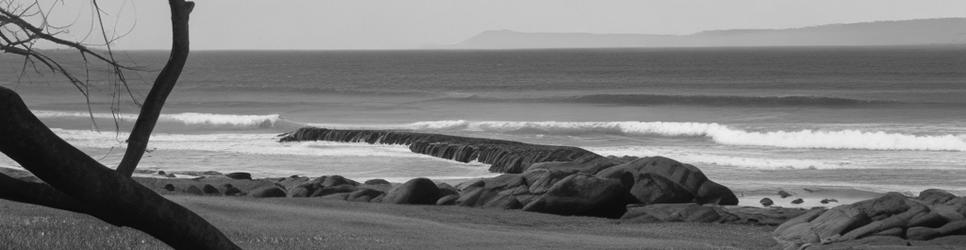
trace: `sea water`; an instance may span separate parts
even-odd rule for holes
[[[167,102],[140,169],[174,171],[247,171],[259,177],[337,174],[356,179],[383,178],[398,182],[415,177],[454,180],[495,175],[482,163],[464,163],[411,153],[406,146],[324,142],[279,143],[277,135],[302,126],[407,130],[582,147],[602,155],[665,156],[697,166],[711,178],[739,191],[797,187],[834,187],[876,191],[917,192],[927,188],[941,188],[966,195],[966,47],[881,47],[865,48],[827,47],[815,48],[604,49],[586,50],[430,51],[193,51],[180,81]],[[93,72],[90,104],[73,86],[56,74],[22,71],[23,59],[6,54],[0,57],[0,84],[19,92],[37,116],[63,138],[111,168],[121,160],[126,136],[138,109],[102,68]],[[142,99],[167,53],[147,51],[122,52],[126,61],[147,69],[127,74],[132,94]],[[11,159],[1,158],[0,166],[17,167]],[[71,54],[57,54],[70,64]]]

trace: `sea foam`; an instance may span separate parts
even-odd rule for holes
[[[938,135],[919,135],[903,133],[849,129],[845,130],[820,130],[808,129],[796,130],[752,131],[715,123],[683,122],[644,122],[632,121],[610,122],[568,122],[546,121],[529,122],[523,121],[474,121],[457,120],[453,121],[427,121],[411,123],[407,126],[412,129],[460,130],[509,133],[574,134],[592,134],[596,133],[628,135],[647,135],[673,137],[705,137],[717,143],[725,145],[758,146],[789,148],[833,149],[896,150],[951,151],[966,151],[966,139],[961,135],[950,134]]]
[[[188,113],[164,114],[159,116],[159,122],[170,122],[179,123],[192,126],[222,126],[248,128],[272,128],[281,119],[279,114],[259,115],[223,114],[186,112]],[[35,115],[40,118],[65,118],[84,119],[92,117],[96,119],[116,119],[128,122],[135,122],[138,116],[134,114],[119,113],[121,114],[56,111],[42,111],[34,111]]]

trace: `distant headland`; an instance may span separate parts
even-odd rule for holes
[[[551,48],[622,48],[645,47],[748,47],[771,46],[886,46],[966,44],[966,18],[937,18],[935,19],[924,19],[836,24],[784,29],[739,29],[706,31],[685,35],[627,34],[561,33],[534,33],[505,30],[497,30],[485,31],[457,44],[438,47],[446,49],[528,49]]]

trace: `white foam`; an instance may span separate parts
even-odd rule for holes
[[[437,159],[434,157],[413,153],[406,146],[398,145],[374,145],[363,143],[347,143],[318,141],[289,143],[278,143],[275,134],[246,134],[242,133],[234,134],[230,133],[218,134],[175,134],[157,133],[152,135],[148,147],[149,149],[209,151],[261,155],[292,155],[338,157],[389,157],[412,158],[428,158]],[[78,147],[95,148],[125,148],[126,144],[122,141],[127,138],[128,133],[100,132],[81,130],[51,129],[60,137]]]
[[[472,121],[456,120],[454,121],[426,121],[409,124],[409,129],[463,130],[493,132],[527,132],[553,134],[582,134],[593,133],[641,135],[706,137],[717,143],[727,145],[764,146],[787,148],[840,149],[893,150],[954,151],[966,151],[966,140],[960,135],[951,134],[939,135],[918,135],[890,132],[858,130],[854,129],[842,130],[815,130],[809,129],[790,131],[781,130],[775,131],[749,131],[715,123],[679,122],[641,122],[633,121],[611,122],[568,122],[546,121],[530,122],[522,121]]]
[[[280,119],[280,114],[258,115],[223,114],[187,112],[189,113],[163,114],[159,116],[159,121],[164,122],[172,122],[181,123],[185,125],[204,126],[225,126],[251,128],[269,128],[274,126]],[[86,119],[93,116],[96,119],[116,119],[128,122],[135,122],[138,116],[135,114],[127,114],[123,113],[117,114],[105,113],[72,112],[62,111],[34,111],[35,115],[40,118],[65,118]]]

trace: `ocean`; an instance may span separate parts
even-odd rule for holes
[[[193,51],[179,83],[170,97],[139,170],[247,172],[259,177],[340,175],[359,180],[379,178],[400,182],[419,176],[448,181],[497,175],[481,163],[464,163],[412,153],[404,146],[324,142],[279,143],[276,136],[302,126],[407,130],[581,147],[603,155],[664,156],[698,166],[712,179],[741,193],[784,188],[844,188],[878,192],[917,192],[931,187],[966,195],[966,47],[927,46],[923,47],[867,47],[516,50],[492,51]],[[121,160],[127,130],[136,118],[137,109],[125,92],[115,93],[115,86],[102,67],[93,67],[91,104],[62,77],[23,69],[23,58],[0,54],[0,84],[19,92],[38,117],[65,139],[111,168]],[[147,70],[128,74],[133,95],[142,98],[166,57],[166,51],[121,51],[124,60]],[[0,166],[17,168],[16,162],[0,156]],[[71,54],[54,54],[72,62],[79,60]]]

